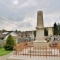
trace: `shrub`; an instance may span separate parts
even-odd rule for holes
[[[14,39],[13,39],[11,35],[10,34],[7,38],[6,43],[4,46],[4,49],[7,50],[13,50],[13,47],[16,43]]]
[[[4,47],[5,50],[13,50],[13,46],[8,44],[5,44]]]

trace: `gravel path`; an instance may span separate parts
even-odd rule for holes
[[[12,52],[8,54],[0,57],[0,60],[6,60],[6,58],[14,54],[12,53],[14,52]]]

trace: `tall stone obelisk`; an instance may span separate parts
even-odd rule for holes
[[[42,11],[38,11],[37,14],[37,27],[44,27],[43,18],[43,12]]]
[[[44,40],[45,42],[44,37],[44,29],[43,16],[43,12],[42,11],[38,11],[37,14],[37,21],[36,34],[36,41],[38,41],[42,42]]]
[[[42,46],[48,45],[47,44],[47,42],[44,38],[44,28],[43,15],[43,11],[38,11],[37,14],[37,21],[36,34],[36,40],[34,42],[34,46],[37,47],[41,45]]]

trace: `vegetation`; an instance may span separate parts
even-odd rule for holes
[[[48,36],[48,31],[45,27],[44,31],[44,35],[47,36]]]
[[[3,29],[2,31],[4,32],[8,30]]]
[[[53,31],[54,35],[58,35],[58,26],[55,21],[53,28]]]
[[[12,51],[7,51],[2,47],[0,47],[0,56],[2,56],[10,53]]]
[[[58,22],[58,25],[55,21],[53,28],[53,31],[54,35],[60,35],[60,24]]]
[[[18,32],[18,30],[15,30],[15,32]]]
[[[36,37],[36,30],[34,30],[34,37]]]
[[[53,34],[56,35],[60,35],[60,23],[57,24],[56,21],[53,26]],[[47,36],[48,36],[48,31],[46,27],[44,30],[44,35]],[[36,37],[36,29],[34,32],[34,36]]]
[[[60,24],[58,22],[58,35],[60,35]]]
[[[16,43],[14,39],[13,39],[11,35],[10,34],[7,38],[6,43],[4,46],[5,50],[13,50],[13,47]]]

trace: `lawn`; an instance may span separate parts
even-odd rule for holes
[[[10,53],[12,51],[6,51],[2,46],[0,49],[0,56],[2,56]]]

